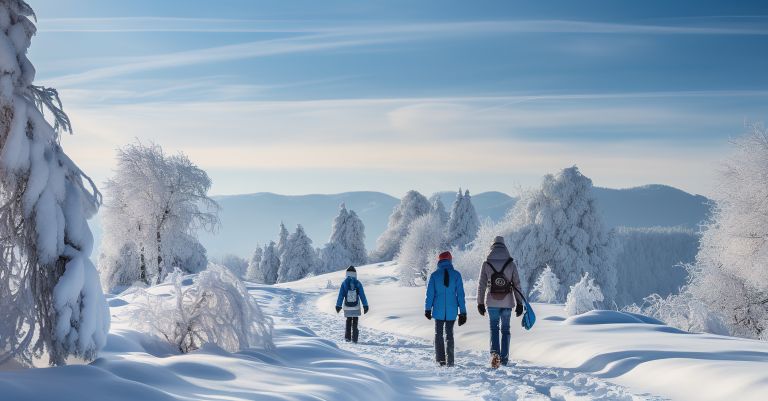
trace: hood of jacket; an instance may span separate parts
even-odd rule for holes
[[[511,257],[508,249],[502,237],[496,237],[490,248],[487,260],[492,261],[506,261]]]
[[[451,260],[440,260],[437,265],[438,269],[454,269]]]

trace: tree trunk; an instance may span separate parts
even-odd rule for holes
[[[161,246],[161,237],[160,230],[157,230],[156,235],[157,253],[158,251],[157,258],[158,274],[156,282],[156,284],[158,284],[162,282],[162,271],[163,273]]]

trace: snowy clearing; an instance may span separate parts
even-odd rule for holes
[[[343,318],[332,312],[337,290],[326,285],[340,283],[344,272],[336,272],[276,286],[248,285],[266,313],[275,318],[274,351],[255,349],[232,353],[210,346],[186,355],[178,355],[165,343],[135,330],[131,312],[146,298],[130,293],[108,299],[113,322],[106,349],[93,364],[0,372],[0,393],[12,400],[251,400],[255,399],[304,400],[658,400],[763,400],[768,391],[768,344],[729,337],[685,333],[644,318],[618,312],[600,311],[566,319],[562,305],[534,305],[539,319],[532,331],[526,332],[513,323],[512,366],[495,370],[488,368],[486,320],[474,311],[474,299],[467,299],[470,311],[469,324],[456,329],[456,369],[438,368],[433,361],[432,324],[423,318],[423,288],[398,286],[394,264],[368,265],[358,269],[372,308],[361,320],[360,344],[343,343]],[[162,296],[171,292],[171,285],[154,286],[151,293]]]
[[[561,305],[533,304],[538,319],[534,328],[527,332],[519,326],[519,318],[512,323],[511,359],[525,362],[499,373],[490,372],[485,375],[503,374],[546,383],[546,375],[561,375],[559,386],[552,390],[552,398],[557,398],[558,391],[589,392],[587,399],[599,398],[602,391],[625,392],[606,383],[615,383],[635,394],[652,394],[676,400],[764,400],[768,398],[768,344],[759,341],[707,334],[693,334],[620,312],[597,311],[568,319]],[[370,333],[392,333],[393,338],[420,338],[430,358],[433,325],[423,317],[424,287],[400,287],[396,279],[396,265],[386,264],[358,268],[358,277],[365,285],[371,311],[359,321],[363,328],[360,341],[368,342]],[[488,318],[478,315],[471,281],[467,286],[468,324],[456,329],[457,362],[466,370],[487,366]],[[325,286],[326,281],[339,282],[344,274],[340,272],[285,285],[294,288],[314,289]],[[332,314],[336,295],[331,293],[318,298],[317,305],[319,311]],[[533,369],[545,377],[530,377],[524,369]],[[617,394],[604,399],[621,399]],[[479,376],[473,383],[483,385]],[[547,370],[540,366],[549,366],[558,368]],[[389,359],[389,355],[378,359]]]

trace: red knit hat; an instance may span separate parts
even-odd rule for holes
[[[446,260],[452,260],[452,256],[450,252],[448,251],[446,251],[439,254],[438,259],[439,261]]]

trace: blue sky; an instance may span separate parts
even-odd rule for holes
[[[376,190],[398,195],[413,187],[426,193],[463,186],[478,192],[488,190],[514,191],[537,183],[543,174],[576,164],[600,186],[625,187],[654,183],[673,185],[692,192],[708,194],[719,161],[728,150],[728,139],[745,132],[745,124],[766,120],[768,113],[768,10],[757,2],[669,1],[620,2],[614,1],[322,1],[168,0],[164,1],[28,0],[37,13],[39,31],[30,51],[39,82],[60,89],[76,134],[63,140],[64,147],[100,182],[110,174],[115,148],[135,139],[157,142],[170,151],[184,151],[213,177],[215,194],[268,191],[291,194]]]

